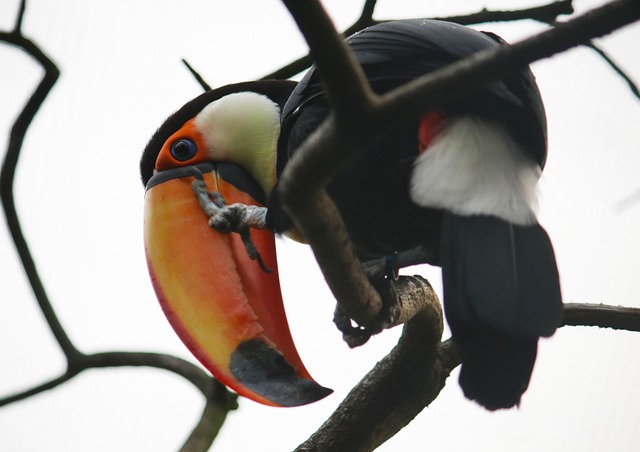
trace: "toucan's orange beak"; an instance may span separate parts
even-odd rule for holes
[[[178,173],[172,178],[170,170],[159,173],[150,180],[145,197],[144,235],[148,267],[155,291],[164,312],[175,331],[198,360],[220,381],[239,394],[261,403],[276,406],[295,406],[310,403],[325,397],[333,391],[317,384],[306,370],[295,348],[286,320],[280,289],[273,233],[265,230],[251,230],[252,239],[270,273],[263,271],[257,262],[250,259],[238,234],[222,234],[212,229],[191,188],[194,177]],[[219,166],[203,174],[209,191],[221,193],[227,203],[259,204],[243,186],[243,177],[253,180],[236,166],[232,182],[226,180]]]

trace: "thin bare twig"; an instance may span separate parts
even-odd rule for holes
[[[19,7],[19,10],[16,18],[16,22],[14,28],[13,33],[20,34],[21,32],[22,25],[25,11],[26,7],[26,0],[21,0]]]
[[[631,92],[636,98],[640,99],[640,90],[636,84],[631,78],[630,76],[626,74],[624,70],[615,62],[612,59],[604,50],[593,42],[590,42],[584,45],[597,53],[613,70],[613,71],[625,81],[628,87]]]
[[[53,389],[67,382],[85,370],[109,367],[149,367],[167,370],[181,376],[198,388],[205,398],[206,402],[202,417],[185,442],[184,450],[195,451],[204,451],[208,450],[224,422],[229,411],[237,408],[236,396],[228,391],[223,385],[211,377],[200,368],[187,361],[170,355],[154,353],[138,352],[120,352],[114,351],[81,356],[75,360],[74,365],[61,375],[45,383],[18,393],[0,399],[0,407],[29,398],[48,390]]]
[[[484,9],[479,12],[465,15],[436,18],[435,19],[453,22],[463,25],[468,25],[493,22],[506,22],[524,20],[533,20],[548,23],[556,20],[558,16],[571,14],[574,12],[573,5],[573,0],[561,0],[545,5],[517,10],[492,10]]]
[[[74,346],[57,318],[42,282],[38,274],[34,260],[28,246],[21,227],[16,210],[13,193],[15,171],[26,132],[31,123],[59,76],[59,71],[55,64],[34,43],[17,32],[5,33],[0,31],[0,40],[20,48],[37,61],[45,71],[43,78],[17,118],[11,130],[8,146],[0,174],[0,194],[8,227],[35,296],[50,328],[67,359],[71,360],[80,353]],[[24,3],[21,7],[21,15],[24,10]]]
[[[181,59],[182,62],[190,72],[203,89],[204,91],[208,91],[212,89],[210,86],[198,72],[188,63],[186,59]]]
[[[640,91],[637,85],[632,79],[601,47],[597,45],[591,40],[582,44],[584,46],[592,50],[598,54],[616,74],[624,80],[628,86],[629,89],[636,98],[640,99]],[[548,21],[542,18],[538,20],[554,26],[558,23],[555,17]]]

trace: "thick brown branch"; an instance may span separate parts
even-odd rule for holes
[[[359,261],[344,224],[335,205],[325,192],[323,188],[340,167],[335,164],[336,158],[325,158],[321,152],[315,152],[306,159],[294,159],[290,161],[279,182],[283,202],[302,234],[310,245],[334,297],[338,300],[342,310],[360,325],[367,326],[374,322],[375,318],[382,308],[382,302],[378,293],[371,285]],[[305,144],[313,147],[317,140],[324,143],[324,149],[331,150],[341,148],[331,118],[306,140]]]
[[[618,0],[512,46],[502,46],[487,50],[414,81],[384,96],[381,102],[372,102],[370,110],[365,110],[358,116],[349,118],[347,131],[339,125],[339,118],[345,116],[336,111],[300,148],[285,170],[280,181],[280,187],[283,203],[299,230],[317,253],[324,253],[319,262],[331,289],[342,288],[333,294],[347,313],[362,311],[354,304],[354,300],[361,300],[361,306],[376,306],[371,301],[372,287],[362,283],[362,270],[356,270],[357,276],[353,277],[358,285],[350,290],[332,279],[338,274],[339,279],[350,278],[347,273],[359,264],[346,264],[345,257],[356,255],[351,250],[343,254],[337,246],[344,246],[343,238],[331,245],[324,235],[318,235],[317,223],[332,224],[341,235],[345,229],[340,219],[327,219],[336,213],[335,206],[320,197],[319,193],[332,176],[354,155],[384,135],[392,132],[402,123],[415,117],[432,107],[455,99],[482,86],[493,79],[518,69],[527,64],[563,51],[596,37],[603,35],[632,22],[640,18],[640,8],[637,0]],[[342,89],[333,90],[340,85],[339,80],[334,78],[326,86],[335,98]],[[335,40],[316,53],[326,58]],[[310,38],[309,43],[322,47],[324,43]],[[356,318],[359,323],[368,324],[372,319]],[[339,69],[335,73],[348,74],[350,69]],[[344,58],[341,64],[351,64],[352,58]],[[321,208],[313,215],[308,215],[308,210]],[[324,33],[335,33],[332,27]],[[315,29],[315,35],[325,35]],[[353,82],[358,78],[353,76],[348,81]],[[371,308],[365,311],[376,315]],[[303,16],[302,23],[309,18]],[[340,109],[339,103],[333,107]]]
[[[405,325],[401,339],[394,349],[371,370],[349,394],[332,415],[318,431],[296,450],[300,451],[371,451],[391,437],[413,419],[426,406],[437,397],[453,367],[448,357],[451,353],[445,355],[446,363],[441,362],[440,341],[443,329],[443,316],[439,300],[426,280],[418,276],[401,278],[397,290],[404,294],[404,301],[411,306],[419,305],[420,309]]]
[[[363,109],[369,106],[372,95],[363,73],[342,37],[335,29],[330,19],[319,2],[303,0],[282,0],[293,17],[309,46],[310,52],[328,90],[330,100],[342,122],[349,122],[351,117],[359,115]]]
[[[382,302],[378,293],[371,285],[360,264],[353,246],[335,205],[322,189],[315,198],[305,198],[301,201],[306,204],[308,208],[298,209],[301,213],[300,220],[311,226],[305,233],[312,235],[314,239],[311,245],[319,265],[322,269],[326,280],[333,294],[340,302],[341,308],[354,320],[360,325],[368,326],[382,308]]]
[[[352,312],[360,311],[354,304],[355,294],[361,296],[362,306],[371,306],[370,286],[360,284],[360,275],[356,279],[359,283],[353,287],[341,286],[339,292],[335,289],[348,275],[348,269],[359,265],[343,261],[350,255],[355,255],[344,242],[346,234],[334,206],[324,200],[323,186],[335,171],[363,146],[367,146],[384,133],[390,133],[397,124],[419,114],[433,105],[451,100],[495,78],[538,59],[546,57],[613,30],[637,19],[638,2],[619,1],[514,46],[501,48],[475,57],[420,80],[385,97],[380,109],[361,116],[362,123],[351,128],[348,134],[341,134],[334,122],[339,115],[330,117],[303,145],[283,175],[282,198],[296,225],[313,247],[326,278],[341,306],[348,305]],[[394,351],[372,370],[352,392],[320,430],[301,446],[298,450],[371,450],[393,435],[437,395],[450,371],[461,362],[455,344],[447,341],[438,347],[437,362],[427,353],[425,359],[415,360],[425,352],[412,349],[410,363],[402,360],[406,336],[414,325],[420,325],[420,314],[406,324],[403,338]],[[332,244],[322,233],[321,225],[333,224],[332,234],[340,230],[341,240]],[[396,378],[404,382],[402,394],[395,394],[392,388]],[[403,380],[408,375],[421,375],[421,384],[412,384]],[[427,325],[415,329],[416,334],[429,334]],[[381,410],[381,406],[402,414],[397,417]],[[403,396],[419,402],[407,405]],[[397,395],[393,400],[384,398],[388,393]],[[367,319],[358,318],[358,322],[367,324]],[[362,270],[356,268],[358,276]]]
[[[405,281],[406,285],[397,288],[410,306],[415,301],[423,306],[422,310],[405,325],[402,337],[397,346],[363,378],[320,429],[299,447],[297,451],[372,451],[400,430],[437,397],[452,370],[461,363],[460,353],[454,342],[450,339],[439,344],[438,316],[442,319],[437,297],[427,289],[428,283],[419,277],[414,277]],[[583,304],[566,304],[563,325],[584,326],[640,331],[640,309],[605,305]]]

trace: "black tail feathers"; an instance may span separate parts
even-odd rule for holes
[[[460,385],[466,397],[476,402],[489,410],[506,409],[519,405],[522,394],[527,390],[536,358],[537,348],[537,339],[522,339],[503,336],[490,331],[481,331],[465,328],[463,334],[453,335],[462,351],[462,365],[459,378]]]
[[[563,311],[558,274],[553,249],[546,233],[540,225],[517,226],[492,216],[463,216],[447,213],[443,216],[442,259],[445,311],[455,340],[463,352],[460,382],[466,396],[491,410],[516,406],[527,388],[536,357],[538,338],[552,335],[560,323]]]

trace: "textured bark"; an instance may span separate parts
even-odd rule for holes
[[[440,353],[443,324],[443,315],[438,297],[426,280],[418,276],[401,278],[396,289],[401,295],[403,305],[409,310],[417,309],[411,319],[404,326],[403,333],[396,347],[370,371],[348,395],[332,415],[319,430],[295,450],[302,451],[342,452],[347,451],[369,451],[376,448],[405,426],[431,402],[437,397],[457,359],[450,354]]]

